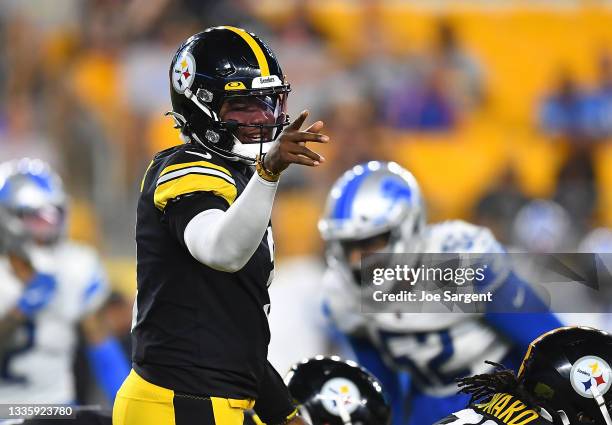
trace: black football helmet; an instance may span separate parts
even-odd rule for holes
[[[221,26],[208,29],[192,36],[179,47],[173,59],[169,70],[172,111],[167,113],[175,119],[176,126],[187,138],[231,160],[254,164],[256,155],[266,151],[269,143],[276,139],[289,120],[286,110],[286,102],[290,87],[272,50],[257,36],[242,29],[229,26]],[[274,118],[274,124],[251,124],[232,121],[222,121],[219,111],[226,100],[246,97],[257,100]],[[236,131],[241,127],[251,127],[259,130],[258,143],[242,143],[236,136]]]
[[[300,414],[313,425],[389,425],[391,417],[390,405],[380,383],[370,372],[351,361],[345,361],[336,356],[329,357],[317,356],[298,363],[292,367],[285,379],[287,385],[291,394],[299,408]]]
[[[531,343],[520,368],[518,376],[519,381],[528,393],[545,402],[544,409],[551,414],[554,423],[569,425],[579,424],[612,425],[610,414],[612,406],[612,392],[610,388],[612,384],[612,336],[606,332],[586,327],[562,327],[544,334]]]

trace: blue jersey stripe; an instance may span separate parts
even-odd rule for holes
[[[104,288],[104,282],[100,276],[96,276],[91,281],[86,289],[83,294],[83,303],[89,303],[90,299]]]

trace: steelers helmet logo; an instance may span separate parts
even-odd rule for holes
[[[350,380],[343,378],[332,378],[324,384],[318,397],[320,398],[323,406],[329,413],[337,416],[341,416],[341,412],[343,411],[349,414],[353,413],[361,404],[361,395],[356,385]]]
[[[174,66],[172,73],[172,82],[174,90],[182,94],[186,89],[191,87],[195,76],[196,69],[195,64],[195,60],[191,53],[187,51],[183,51],[180,55]]]
[[[593,398],[593,389],[596,389],[599,394],[604,395],[610,388],[612,380],[612,371],[608,363],[599,357],[595,356],[585,356],[576,361],[573,365],[570,374],[570,379],[573,389],[582,396],[588,398]]]

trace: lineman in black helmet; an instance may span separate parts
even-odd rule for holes
[[[295,364],[286,376],[285,380],[292,396],[297,403],[300,411],[313,425],[389,425],[391,417],[391,409],[388,399],[379,381],[368,371],[354,362],[343,360],[336,356],[328,357],[318,356]]]
[[[290,88],[274,55],[268,46],[256,36],[238,28],[226,26],[208,29],[189,38],[178,49],[169,70],[173,118],[186,143],[157,153],[144,175],[138,204],[136,234],[138,294],[134,311],[132,371],[119,392],[114,407],[113,420],[116,425],[169,424],[242,425],[244,410],[253,407],[267,424],[302,424],[281,377],[267,361],[267,348],[270,337],[267,316],[270,309],[268,290],[273,274],[273,243],[270,216],[280,173],[293,163],[309,166],[318,166],[325,159],[305,146],[305,142],[328,142],[327,136],[320,134],[324,123],[317,121],[305,130],[299,130],[307,117],[306,111],[290,124],[286,112],[286,101]]]
[[[346,361],[336,356],[327,357],[320,355],[302,361],[293,365],[285,377],[285,381],[301,415],[313,425],[389,425],[391,417],[391,408],[386,394],[381,384],[369,371],[352,361]],[[261,421],[250,411],[244,425],[260,425]]]
[[[610,388],[612,384],[612,336],[600,330],[584,327],[562,327],[544,334],[531,343],[518,374],[502,368],[495,373],[475,376],[460,381],[461,391],[472,394],[472,404],[464,410],[454,413],[436,424],[462,424],[563,425],[612,425],[610,414],[612,403]]]

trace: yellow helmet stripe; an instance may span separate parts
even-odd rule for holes
[[[269,76],[270,74],[268,63],[266,59],[265,55],[262,49],[257,42],[249,33],[242,29],[236,27],[228,26],[221,27],[232,31],[238,35],[245,40],[252,50],[256,58],[259,67],[261,72],[261,77]]]

